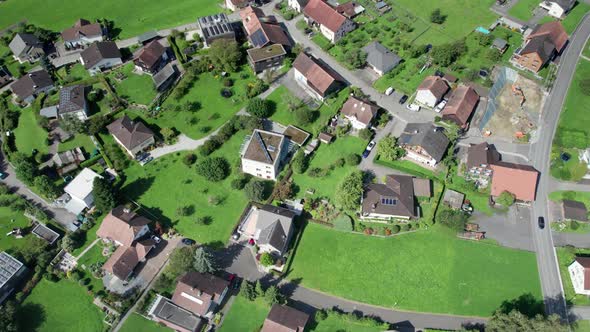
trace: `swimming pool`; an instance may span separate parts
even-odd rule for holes
[[[484,28],[480,26],[475,29],[476,31],[481,33],[486,34],[486,35],[492,33],[487,29]]]

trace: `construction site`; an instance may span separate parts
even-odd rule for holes
[[[537,128],[544,102],[545,97],[545,93],[542,87],[536,82],[519,75],[515,70],[506,67],[498,69],[494,74],[495,78],[495,83],[490,91],[485,113],[478,118],[476,122],[483,136],[494,136],[494,138],[514,142],[528,142]]]

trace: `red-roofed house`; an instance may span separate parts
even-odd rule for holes
[[[186,273],[178,282],[172,300],[175,304],[201,317],[212,317],[216,309],[222,302],[228,291],[229,282],[225,280],[207,273],[200,273],[195,271]]]
[[[170,58],[168,52],[168,48],[164,46],[161,42],[157,40],[153,40],[143,47],[135,54],[133,60],[135,65],[138,69],[150,74],[154,74],[158,72],[161,68],[165,66]]]
[[[337,73],[333,70],[317,60],[309,56],[304,53],[300,53],[293,63],[295,81],[317,99],[322,100],[329,95],[338,91],[344,86],[344,79]]]
[[[577,256],[574,261],[568,268],[571,280],[576,294],[590,295],[590,257],[583,257]]]
[[[491,197],[497,197],[505,191],[512,193],[518,201],[531,202],[535,200],[537,183],[539,172],[531,166],[514,164],[503,162],[498,162],[490,166],[493,172],[491,192]]]
[[[569,38],[561,22],[557,21],[553,21],[540,25],[531,33],[527,36],[522,47],[518,49],[511,60],[518,67],[527,69],[534,72],[538,72],[546,63],[562,52]]]
[[[66,47],[77,47],[83,45],[87,45],[91,44],[95,42],[103,41],[103,31],[102,26],[98,23],[91,23],[87,20],[83,19],[79,19],[79,20],[75,22],[74,26],[66,29],[61,33],[62,38]]]
[[[303,11],[305,17],[305,21],[310,25],[318,26],[321,33],[329,40],[333,43],[335,43],[345,35],[356,28],[355,23],[341,14],[334,8],[322,0],[310,0],[305,7]]]
[[[471,115],[474,111],[479,101],[479,96],[473,88],[463,85],[461,85],[454,90],[442,112],[442,120],[449,120],[457,124],[462,128],[466,128]]]
[[[240,11],[240,16],[247,35],[250,42],[254,47],[259,48],[273,44],[280,44],[288,49],[292,46],[291,42],[285,31],[273,16],[265,16],[263,12],[258,8],[248,6]]]
[[[428,107],[432,108],[436,106],[443,98],[450,88],[449,86],[443,78],[436,76],[427,76],[423,81],[418,88],[415,100],[415,102]]]

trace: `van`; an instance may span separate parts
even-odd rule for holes
[[[392,87],[390,87],[386,89],[385,93],[388,97],[390,95],[394,92],[394,88]]]

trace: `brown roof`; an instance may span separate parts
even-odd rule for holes
[[[303,145],[310,135],[309,133],[303,130],[292,125],[289,125],[285,131],[282,133],[286,136],[292,141],[298,145],[301,146]]]
[[[453,75],[449,74],[445,74],[442,78],[451,83],[454,83],[458,81],[457,77],[456,77]]]
[[[108,131],[120,141],[127,149],[131,150],[140,145],[147,140],[153,137],[154,133],[141,121],[133,121],[126,115],[123,116],[107,126]]]
[[[310,0],[308,4],[305,6],[303,11],[305,15],[311,18],[316,22],[324,26],[333,32],[337,32],[347,19],[347,18],[339,13],[335,9],[325,2],[321,0]]]
[[[563,200],[562,204],[563,208],[564,219],[571,220],[584,221],[588,221],[588,212],[586,207],[584,203],[576,201],[570,200]]]
[[[557,52],[561,52],[568,40],[568,35],[560,21],[553,21],[537,26],[533,32],[527,37],[527,41],[542,36],[548,36],[551,41],[554,45]]]
[[[66,41],[74,40],[78,39],[83,36],[91,38],[92,37],[102,36],[103,33],[101,25],[98,23],[93,24],[88,21],[84,19],[79,19],[74,25],[74,26],[63,31],[61,35],[63,40]]]
[[[467,168],[470,169],[476,167],[483,167],[480,165],[488,165],[485,167],[489,167],[500,160],[500,155],[496,149],[494,145],[490,145],[486,142],[478,144],[471,144],[468,149],[467,158]]]
[[[101,42],[96,42],[92,44],[87,48],[83,51],[82,51],[80,55],[84,62],[84,65],[86,69],[92,68],[97,64],[104,59],[121,58],[121,54],[115,42],[109,41],[103,41]]]
[[[339,13],[347,17],[347,18],[351,18],[355,16],[356,14],[355,8],[359,5],[358,4],[354,2],[350,1],[339,5],[335,7],[335,10]]]
[[[438,99],[442,99],[449,89],[449,87],[445,80],[440,77],[436,76],[427,76],[423,81],[418,88],[418,90],[428,90]]]
[[[303,53],[300,53],[293,63],[293,67],[303,75],[306,77],[308,86],[309,86],[321,95],[324,96],[332,84],[338,81],[342,82],[343,80],[339,74],[326,66],[324,66],[319,62],[313,58]]]
[[[152,221],[142,216],[141,216],[121,205],[113,209],[109,213],[104,219],[97,232],[98,237],[107,239],[121,243],[124,246],[131,246],[137,234],[144,226],[149,224]]]
[[[576,256],[575,261],[579,263],[584,269],[584,289],[586,290],[590,290],[590,257],[588,257]]]
[[[53,85],[53,82],[50,76],[46,70],[38,70],[40,71],[31,72],[23,76],[11,85],[10,87],[14,94],[16,94],[19,98],[24,99],[36,93],[40,89]]]
[[[243,158],[274,165],[280,155],[280,151],[282,147],[284,136],[276,133],[255,129],[252,134],[252,136],[246,148]]]
[[[146,66],[150,68],[154,66],[158,62],[162,56],[166,51],[166,49],[159,41],[155,40],[150,42],[141,49],[135,59],[146,65]]]
[[[309,315],[286,305],[274,304],[264,322],[261,332],[303,332],[309,319]]]
[[[432,186],[431,181],[430,179],[414,178],[413,177],[414,196],[421,197],[431,197],[432,195]]]
[[[369,184],[364,192],[362,204],[362,209],[363,213],[373,213],[386,215],[411,217],[415,216],[414,191],[412,176],[392,175],[387,175],[385,184],[373,183]]]
[[[352,96],[351,95],[344,104],[340,110],[342,114],[347,116],[354,117],[360,122],[366,125],[370,123],[379,110],[378,106],[371,103],[365,102],[358,99]]]
[[[515,195],[516,199],[523,201],[534,201],[535,199],[537,182],[539,173],[536,169],[531,166],[514,164],[503,162],[499,162],[491,166],[493,171],[491,195],[495,197],[499,196],[502,192],[507,191]]]
[[[252,44],[256,47],[261,47],[270,43],[273,44],[280,44],[286,46],[291,46],[291,42],[286,33],[273,16],[265,16],[263,12],[258,8],[249,6],[240,10],[240,14],[245,29],[248,36],[252,36],[255,38],[251,38]]]
[[[178,282],[172,300],[176,304],[200,316],[206,315],[212,301],[219,301],[219,299],[230,283],[218,277],[206,273],[192,272],[187,272]]]
[[[465,127],[479,100],[479,96],[472,87],[461,85],[454,90],[450,97],[448,102],[444,108],[442,114],[443,118],[447,118],[455,122],[461,127]]]
[[[330,143],[333,139],[334,136],[330,134],[325,132],[321,132],[318,137],[321,140],[319,141]]]
[[[281,44],[273,44],[260,48],[252,48],[247,50],[248,57],[254,62],[263,61],[274,57],[286,55],[286,52],[284,48]]]
[[[103,269],[119,278],[119,279],[124,280],[128,278],[138,264],[140,262],[145,259],[150,250],[152,249],[155,243],[152,239],[149,240],[141,241],[130,247],[126,246],[119,246],[103,266]]]

